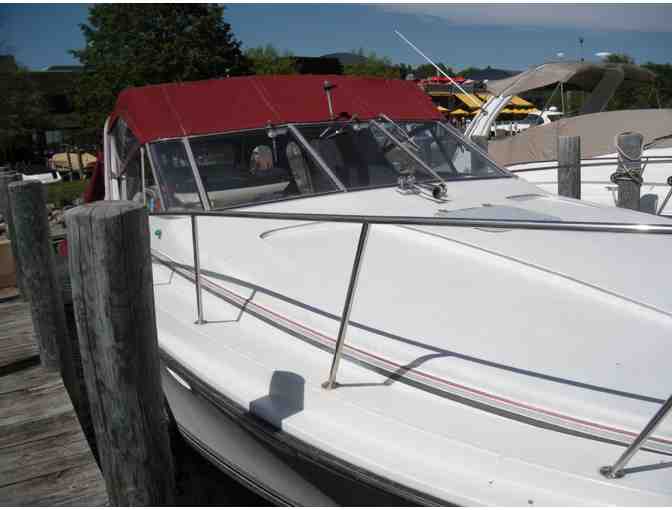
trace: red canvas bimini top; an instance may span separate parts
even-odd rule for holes
[[[329,121],[328,103],[323,87],[325,80],[335,86],[331,91],[334,113],[336,117],[343,112],[350,116],[355,114],[361,119],[372,119],[383,113],[395,120],[422,120],[441,119],[439,112],[426,94],[414,82],[376,78],[366,78],[332,75],[290,75],[284,76],[258,76],[227,78],[193,82],[165,84],[126,89],[119,96],[111,118],[110,127],[119,116],[124,119],[141,143],[159,139],[266,127],[269,123],[276,124]]]

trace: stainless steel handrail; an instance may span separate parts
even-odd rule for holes
[[[600,473],[609,479],[621,478],[625,475],[624,468],[631,459],[641,448],[644,442],[648,439],[672,408],[672,395],[667,400],[636,438],[621,456],[613,465],[605,466],[600,469]]]
[[[197,312],[197,317],[196,324],[204,324],[205,322],[203,314],[201,282],[200,256],[199,247],[197,215],[192,215],[191,218],[192,240],[193,256],[195,281]]]
[[[369,224],[365,222],[362,225],[352,270],[340,323],[338,335],[331,367],[328,380],[322,386],[326,389],[334,389],[337,385],[336,378],[344,346],[347,329],[360,271],[361,263],[368,238]]]
[[[253,211],[231,209],[212,211],[190,211],[186,210],[150,213],[154,216],[192,216],[266,219],[296,221],[346,223],[368,223],[372,225],[391,225],[436,226],[474,228],[496,228],[512,230],[571,231],[584,232],[619,233],[663,235],[672,235],[672,223],[635,224],[629,223],[561,221],[526,220],[475,219],[469,218],[389,216],[306,213],[293,213]]]
[[[596,162],[596,158],[592,160],[588,159],[588,161],[595,161],[595,162],[582,162],[580,167],[597,167],[602,166],[617,165],[619,159],[615,158],[605,158]],[[556,164],[551,164],[553,165],[548,165],[531,168],[511,169],[507,168],[507,171],[516,174],[536,171],[557,169],[560,165]],[[641,158],[643,163],[652,164],[672,163],[672,158],[667,157],[658,159],[652,159],[655,157],[648,156],[644,156]],[[516,166],[526,164],[532,164],[530,163],[515,163],[508,166]],[[586,161],[586,159],[582,159],[582,161]]]

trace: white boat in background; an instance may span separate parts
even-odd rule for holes
[[[652,216],[558,197],[502,169],[477,147],[444,122],[430,100],[411,82],[336,76],[257,76],[134,88],[123,91],[105,127],[106,198],[139,200],[149,207],[156,312],[165,396],[181,433],[218,466],[275,503],[311,505],[383,505],[436,504],[541,506],[672,505],[672,448],[672,422],[658,420],[672,407],[671,392],[672,277],[666,276],[672,221],[661,218],[644,229]]]
[[[514,136],[489,141],[488,151],[495,161],[550,192],[557,193],[557,136],[580,136],[582,163],[582,198],[604,205],[615,205],[615,186],[610,180],[617,167],[615,140],[619,134],[627,131],[642,133],[644,146],[643,157],[644,169],[642,190],[644,211],[672,215],[672,204],[668,203],[662,208],[670,190],[668,178],[672,176],[672,109],[603,111],[618,88],[638,83],[653,83],[655,76],[649,70],[633,65],[617,64],[567,63],[551,63],[539,66],[511,78],[488,82],[488,89],[493,95],[470,125],[466,133],[467,137],[488,135],[499,113],[513,96],[543,87],[556,86],[562,95],[565,90],[582,90],[589,94],[577,116],[570,116],[523,130]]]
[[[55,171],[47,172],[35,174],[21,174],[22,180],[27,181],[31,180],[40,182],[44,184],[50,184],[62,181],[62,179],[59,173]]]

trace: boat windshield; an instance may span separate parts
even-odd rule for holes
[[[414,174],[418,182],[439,181],[437,177],[424,166],[412,143],[407,140],[402,140],[392,135],[391,130],[395,127],[389,123],[345,121],[306,125],[298,127],[301,134],[310,145],[320,156],[346,189],[354,189],[392,185],[396,185],[401,174]]]
[[[202,185],[212,209],[276,200],[293,196],[308,195],[338,190],[337,186],[315,161],[311,155],[286,128],[273,128],[228,134],[193,137],[188,140]],[[189,180],[186,184],[181,181],[164,189],[164,194],[168,194],[169,205],[182,204],[192,198],[197,188],[189,174],[180,173],[181,178]],[[156,144],[155,151],[167,149],[167,144]]]
[[[400,174],[414,173],[417,182],[423,182],[481,177],[504,177],[510,175],[492,163],[479,152],[442,124],[434,121],[397,123],[383,119],[364,123],[349,122],[336,122],[317,125],[303,126],[299,128],[305,138],[348,189],[396,184]]]
[[[420,158],[437,173],[445,181],[475,178],[510,177],[508,172],[500,168],[480,152],[471,142],[467,142],[461,135],[443,123],[432,121],[426,122],[409,122],[397,124],[397,130],[403,130]]]
[[[167,209],[202,208],[199,190],[201,186],[212,209],[217,209],[348,189],[356,189],[397,185],[401,175],[414,175],[417,183],[425,183],[479,177],[509,176],[447,127],[436,121],[396,123],[386,119],[365,122],[339,121],[307,125],[274,127],[227,134],[189,137],[188,141],[174,140],[150,143],[153,160],[157,168],[158,180]],[[191,170],[191,157],[197,173]]]

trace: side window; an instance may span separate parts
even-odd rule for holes
[[[124,172],[121,177],[122,181],[122,198],[126,200],[132,200],[143,204],[141,175],[140,158],[140,152],[138,149],[129,161]]]
[[[159,187],[155,179],[150,160],[148,151],[143,149],[144,165],[144,176],[145,180],[144,187],[144,203],[150,212],[160,211],[162,209],[161,196],[159,191]]]
[[[166,210],[175,209],[203,209],[191,166],[190,166],[184,146],[181,140],[164,141],[150,144],[151,155],[163,197],[166,202],[164,206]],[[151,172],[146,171],[146,175]]]
[[[119,163],[123,165],[127,158],[138,148],[139,142],[133,133],[122,118],[118,118],[112,130],[112,134],[119,159]]]

